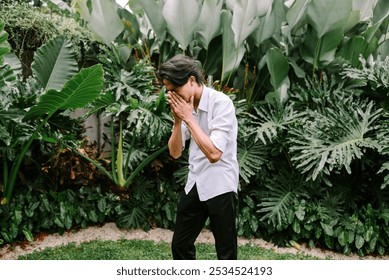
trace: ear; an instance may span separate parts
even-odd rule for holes
[[[195,77],[194,76],[190,76],[189,79],[190,85],[193,86],[193,83],[197,82],[196,81]]]

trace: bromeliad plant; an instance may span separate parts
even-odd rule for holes
[[[18,76],[13,73],[11,67],[3,62],[2,69],[8,69],[2,73],[2,79],[9,82],[0,87],[3,96],[7,97],[0,110],[5,117],[0,127],[2,144],[1,154],[3,175],[3,196],[0,203],[5,204],[10,202],[21,166],[34,141],[51,142],[57,142],[59,134],[55,135],[56,127],[51,121],[55,122],[55,117],[77,108],[82,108],[96,99],[101,93],[103,82],[103,70],[101,65],[97,65],[78,71],[71,44],[64,38],[59,37],[51,40],[40,48],[35,54],[34,61],[32,68],[33,74],[31,80],[35,81],[24,85]],[[19,97],[31,84],[35,85],[28,90],[33,94],[28,100]]]

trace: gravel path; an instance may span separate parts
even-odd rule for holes
[[[30,243],[24,243],[8,244],[0,248],[0,260],[13,260],[18,258],[18,256],[49,247],[54,247],[67,244],[72,242],[77,244],[94,240],[110,240],[131,239],[151,240],[157,242],[170,242],[173,234],[171,230],[156,228],[146,232],[142,230],[126,230],[117,228],[114,223],[108,223],[100,227],[89,227],[85,229],[81,229],[76,231],[70,231],[66,232],[62,235],[57,234],[37,236],[35,241]],[[356,255],[351,255],[347,256],[329,251],[315,248],[311,249],[302,244],[299,249],[293,248],[281,248],[276,246],[261,239],[247,239],[239,238],[238,243],[242,245],[249,243],[255,246],[273,250],[280,253],[301,253],[323,258],[328,257],[332,259],[353,260],[362,259]],[[214,241],[212,234],[209,230],[203,230],[197,240],[198,243],[213,243]],[[363,258],[364,259],[389,259],[389,256],[379,257],[368,256]]]

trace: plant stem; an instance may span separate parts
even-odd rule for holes
[[[116,170],[118,179],[117,184],[122,187],[124,186],[125,182],[123,171],[123,145],[122,126],[122,122],[120,121],[119,140],[117,150],[117,155]]]
[[[111,120],[111,142],[111,166],[112,174],[111,178],[116,185],[118,181],[116,173],[116,168],[115,164],[116,160],[116,145],[114,129],[114,118],[112,115]]]
[[[9,203],[12,197],[13,192],[17,176],[18,175],[21,164],[28,150],[32,143],[36,138],[38,134],[38,133],[43,126],[43,125],[47,123],[48,119],[53,115],[49,114],[38,126],[33,133],[30,138],[28,142],[23,146],[21,151],[18,155],[15,162],[12,167],[8,183],[4,186],[5,192],[4,190],[5,196],[5,203]]]

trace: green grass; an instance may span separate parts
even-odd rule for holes
[[[169,243],[156,243],[152,241],[144,240],[122,240],[116,241],[94,241],[82,243],[78,245],[72,243],[62,246],[51,248],[47,248],[41,251],[36,251],[32,253],[20,256],[19,260],[171,260],[172,257]],[[239,247],[238,252],[238,259],[243,260],[317,260],[318,258],[307,255],[299,254],[280,254],[268,249],[264,249],[254,245],[247,244]],[[210,244],[197,244],[197,259],[204,260],[213,260],[217,259],[214,246]]]

